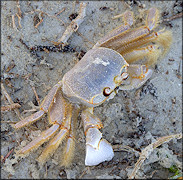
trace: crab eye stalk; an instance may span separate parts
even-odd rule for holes
[[[125,72],[121,74],[122,81],[123,80],[124,80],[128,79],[129,75],[129,74]]]
[[[111,93],[111,91],[109,87],[106,87],[103,91],[103,95],[105,96],[109,96]]]

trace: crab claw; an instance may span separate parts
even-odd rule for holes
[[[129,66],[128,69],[129,78],[124,81],[119,87],[120,90],[129,90],[136,89],[140,87],[152,76],[153,72],[153,70],[152,69],[148,69],[145,65],[138,65],[133,64]]]
[[[89,166],[93,166],[97,165],[102,162],[106,161],[110,161],[114,156],[114,153],[111,144],[106,140],[102,138],[102,133],[96,128],[89,128],[86,135],[86,152],[85,165]]]

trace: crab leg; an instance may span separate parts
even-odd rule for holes
[[[55,124],[47,130],[43,131],[40,135],[41,136],[39,136],[27,145],[20,150],[19,153],[20,154],[25,154],[32,150],[33,149],[35,149],[46,141],[48,141],[56,132],[59,128],[59,125],[57,124]]]
[[[134,20],[133,17],[133,12],[129,11],[126,11],[123,15],[123,17],[124,25],[122,25],[118,27],[110,32],[105,36],[97,42],[93,48],[100,47],[104,46],[102,45],[105,44],[110,40],[114,38],[116,36],[120,34],[125,32],[130,29],[130,26],[132,26]]]
[[[61,125],[63,121],[63,119],[65,119],[68,115],[70,118],[71,114],[70,116],[70,111],[72,111],[71,105],[70,104],[63,96],[61,91],[58,91],[56,95],[55,94],[54,102],[50,108],[49,107],[48,116],[49,122],[50,124],[54,124],[55,122]]]
[[[59,91],[55,97],[56,104],[55,102],[50,109],[48,114],[49,118],[49,122],[53,124],[57,122],[60,126],[60,130],[56,136],[52,139],[43,151],[41,155],[39,156],[38,161],[42,163],[43,164],[48,157],[49,156],[53,154],[54,152],[63,141],[69,132],[71,122],[72,112],[72,105],[64,99],[61,92]]]
[[[62,124],[60,128],[62,128],[61,129],[57,135],[52,139],[43,151],[41,155],[39,156],[38,161],[42,163],[43,164],[49,156],[51,156],[54,152],[67,136],[69,132],[69,136],[67,140],[66,147],[64,153],[63,152],[64,158],[62,164],[62,165],[67,166],[69,165],[71,161],[73,156],[73,152],[75,143],[74,134],[74,124],[72,116],[73,114],[76,115],[76,116],[73,117],[77,117],[77,114],[74,114],[77,112],[72,110],[73,107],[72,106],[68,104],[69,108],[67,108],[67,117],[63,118],[66,119]],[[56,109],[55,107],[54,109]],[[76,121],[76,118],[75,119]]]
[[[14,128],[19,129],[17,128],[21,128],[29,124],[33,123],[38,120],[43,116],[45,112],[43,110],[39,110],[39,111],[35,113],[28,117],[27,117],[24,119],[20,121],[15,124],[14,123]]]
[[[128,79],[125,80],[119,87],[120,90],[130,90],[141,87],[152,75],[153,71],[152,70],[147,68],[147,66],[143,65],[137,65],[131,64],[128,68],[128,72],[129,76]]]
[[[102,44],[102,47],[105,47],[110,48],[116,50],[120,49],[119,48],[124,46],[124,47],[128,46],[128,44],[135,41],[135,42],[139,39],[144,37],[150,33],[157,25],[157,21],[159,17],[159,14],[157,9],[156,8],[152,8],[148,10],[148,13],[146,21],[146,25],[139,28],[133,29],[129,31],[119,34],[114,37],[110,39],[106,42]]]
[[[67,135],[69,131],[69,127],[67,125],[62,127],[61,125],[61,130],[59,132],[49,143],[43,151],[41,155],[39,156],[38,161],[42,163],[43,164],[47,158],[53,154],[58,147],[63,141]],[[70,126],[70,118],[66,119],[66,124],[69,124]]]
[[[53,103],[53,100],[55,96],[56,95],[58,90],[61,86],[62,85],[61,81],[57,83],[50,91],[41,104],[40,109],[41,110],[37,112],[28,117],[27,117],[24,119],[18,122],[14,125],[14,128],[18,129],[19,128],[23,127],[36,121],[40,119],[44,114],[45,113],[47,113],[49,108],[50,108]]]
[[[50,122],[52,125],[52,127],[45,131],[41,133],[42,134],[23,148],[21,149],[19,153],[21,154],[23,153],[24,154],[30,151],[31,150],[36,148],[55,135],[56,131],[60,128],[61,128],[60,132],[56,135],[50,143],[51,145],[47,147],[45,151],[43,151],[42,155],[40,159],[40,160],[46,158],[54,149],[54,147],[56,150],[57,144],[62,141],[67,133],[70,126],[70,121],[72,108],[70,104],[66,102],[63,98],[61,91],[59,91],[55,96],[55,103],[50,108],[49,118]],[[64,118],[64,122],[63,120]]]
[[[142,48],[138,48],[129,52],[125,54],[123,54],[123,56],[128,63],[130,64],[134,62],[144,58],[145,56],[147,60],[146,66],[147,64],[148,66],[152,64],[157,62],[158,57],[160,56],[161,51],[160,47],[159,50],[157,45],[150,45]]]
[[[158,19],[159,19],[159,12],[156,8],[152,7],[154,8],[150,8],[148,11],[146,22],[146,26],[151,30],[154,30],[152,29],[156,28]]]
[[[121,54],[125,54],[133,49],[135,49],[141,46],[149,43],[150,42],[154,42],[159,44],[163,47],[164,53],[163,51],[163,55],[167,53],[166,52],[169,50],[172,40],[172,35],[170,31],[168,31],[160,30],[162,31],[154,32],[136,41],[133,41],[129,43],[126,45],[122,46],[115,50],[117,51]]]
[[[81,116],[83,121],[84,126],[84,130],[86,137],[86,152],[85,165],[89,166],[93,166],[98,164],[104,161],[109,161],[113,158],[114,154],[112,147],[106,140],[102,138],[102,133],[98,130],[103,126],[101,122],[97,117],[93,115],[93,108],[89,108],[83,111]]]
[[[62,86],[62,82],[61,81],[59,82],[54,86],[53,87],[49,92],[47,96],[45,98],[41,104],[40,109],[44,111],[46,114],[53,103],[55,101],[53,101],[55,96],[57,93],[58,89]]]
[[[49,156],[51,156],[61,143],[65,138],[68,133],[68,129],[61,129],[57,135],[52,139],[46,147],[38,158],[37,160],[43,164]]]
[[[79,109],[75,107],[73,110],[72,115],[73,113],[70,125],[70,129],[68,138],[66,144],[63,154],[63,158],[64,156],[63,160],[62,165],[66,167],[70,165],[72,159],[74,154],[75,144],[75,137],[76,123],[79,112]]]
[[[72,160],[74,154],[75,144],[75,139],[72,133],[71,133],[68,138],[67,141],[65,149],[63,153],[64,158],[63,159],[62,165],[66,167],[68,167],[70,164]]]

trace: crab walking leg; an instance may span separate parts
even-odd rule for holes
[[[52,124],[52,127],[45,131],[41,133],[41,135],[34,140],[22,149],[21,149],[20,153],[26,153],[30,151],[31,149],[35,149],[36,148],[55,135],[56,132],[59,128],[60,127],[67,130],[67,132],[70,126],[70,121],[72,108],[71,104],[64,99],[61,91],[58,91],[58,85],[59,84],[55,85],[49,93],[47,97],[52,95],[54,98],[54,103],[51,104],[53,104],[49,109],[48,115],[50,124]],[[63,137],[65,135],[63,135],[65,131],[63,129],[63,132],[61,132],[57,135],[59,138],[62,134]],[[44,106],[44,104],[47,100],[46,99],[43,103]],[[46,157],[46,155],[41,156],[44,157]],[[47,150],[45,153],[46,154]],[[49,149],[48,147],[47,149]],[[50,149],[52,149],[51,147]],[[48,152],[47,154],[49,154]]]
[[[25,154],[34,149],[35,149],[42,144],[50,139],[56,132],[59,128],[59,125],[57,124],[55,124],[47,130],[43,131],[40,135],[41,136],[39,136],[27,145],[20,150],[19,153],[20,154]]]
[[[151,29],[152,31],[157,25],[157,21],[159,17],[159,13],[157,9],[156,8],[153,8],[149,9],[146,21],[146,25],[138,28],[132,29],[126,32],[119,34],[114,37],[110,39],[106,42],[102,44],[102,47],[105,47],[110,48],[114,50],[118,50],[119,48],[124,46],[128,46],[128,44],[135,41],[136,42],[137,40],[142,38],[151,33]]]
[[[20,121],[13,125],[14,128],[18,129],[23,127],[29,124],[31,124],[38,120],[43,116],[45,112],[42,110],[41,110],[37,112],[28,117],[27,117],[24,119]]]
[[[138,88],[142,86],[152,75],[153,71],[150,69],[148,69],[146,65],[137,65],[131,64],[128,68],[128,75],[129,73],[128,79],[125,80],[119,87],[120,90],[130,90]]]
[[[172,43],[172,32],[170,31],[164,31],[164,29],[156,33],[155,31],[156,36],[157,37],[153,39],[155,40],[151,40],[154,42],[161,45],[163,48],[163,53],[161,57],[161,60],[164,56],[169,50]]]
[[[60,130],[56,136],[52,139],[43,151],[41,155],[39,156],[38,161],[44,164],[44,163],[48,157],[52,155],[58,147],[63,141],[69,132],[71,122],[72,112],[72,106],[67,100],[63,98],[61,91],[59,91],[55,97],[55,101],[56,101],[50,109],[48,114],[50,123],[58,123],[60,126]]]
[[[63,122],[63,120],[67,118],[68,115],[70,118],[70,114],[72,110],[71,106],[67,99],[64,98],[62,92],[63,91],[58,91],[56,95],[55,94],[54,102],[50,108],[49,107],[48,115],[48,119],[50,124],[54,124],[55,122],[61,125]]]
[[[164,31],[164,29],[157,32],[154,32],[136,41],[130,42],[130,43],[120,47],[117,49],[115,50],[117,51],[121,54],[125,54],[133,49],[135,49],[141,46],[150,43],[148,42],[152,42],[157,43],[161,45],[163,49],[163,57],[169,49],[172,42],[172,33],[169,31]]]
[[[116,36],[120,34],[125,32],[131,28],[129,27],[133,25],[134,18],[133,17],[133,12],[129,11],[126,11],[123,15],[123,17],[124,25],[121,25],[110,32],[105,36],[97,42],[93,48],[99,47],[103,46],[104,42],[106,44],[108,41],[112,39]]]
[[[75,140],[74,136],[72,136],[73,134],[71,133],[68,138],[67,140],[65,149],[63,153],[64,157],[62,163],[60,164],[66,167],[68,167],[70,165],[73,158],[75,146]]]
[[[73,131],[71,130],[73,126],[73,125],[71,122],[71,127],[67,140],[63,153],[62,159],[61,161],[61,165],[67,167],[70,165],[73,158],[75,146],[75,138],[74,134],[75,135]]]
[[[44,114],[45,113],[47,113],[49,108],[50,108],[53,103],[53,100],[55,96],[56,95],[58,90],[61,86],[62,85],[61,81],[57,83],[50,91],[41,104],[40,109],[41,110],[37,112],[28,117],[27,117],[24,119],[18,122],[14,125],[14,128],[18,129],[19,128],[23,127],[32,123],[40,119]]]
[[[148,12],[146,20],[146,26],[151,30],[153,30],[157,25],[159,17],[159,10],[158,12],[157,8],[153,8],[155,7],[151,8],[148,10]]]
[[[37,160],[42,164],[44,164],[47,158],[52,155],[61,143],[65,138],[68,133],[68,129],[61,129],[57,135],[52,139],[43,151],[41,155],[39,156]]]
[[[105,161],[109,161],[113,158],[114,154],[111,144],[104,139],[102,137],[102,133],[98,130],[103,126],[101,122],[97,117],[93,115],[93,108],[89,108],[83,111],[81,116],[83,121],[84,126],[84,130],[86,138],[86,152],[85,165],[90,166],[98,165],[100,163]]]
[[[75,146],[75,136],[76,126],[77,118],[79,113],[79,109],[76,107],[75,106],[72,112],[72,116],[70,125],[70,129],[68,138],[66,144],[63,154],[63,158],[64,157],[61,164],[62,165],[66,167],[68,167],[70,165],[73,158]]]
[[[130,64],[134,62],[144,58],[145,56],[147,60],[147,62],[145,63],[148,67],[149,66],[156,63],[161,53],[161,49],[156,45],[151,45],[141,48],[136,49],[129,52],[125,54],[123,54],[124,59]]]
[[[58,90],[60,89],[62,85],[62,81],[59,82],[54,86],[53,87],[49,92],[47,96],[45,98],[41,104],[40,109],[44,111],[46,113],[47,113],[52,104],[53,104],[55,95],[56,95]]]

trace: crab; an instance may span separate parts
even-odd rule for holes
[[[72,69],[65,74],[62,80],[55,85],[44,99],[40,106],[40,110],[28,117],[18,122],[14,126],[14,128],[18,129],[31,124],[40,119],[46,112],[48,115],[48,119],[51,127],[44,131],[36,138],[24,147],[19,150],[19,154],[25,154],[37,148],[42,144],[49,140],[49,141],[46,147],[38,158],[39,162],[44,163],[56,150],[61,143],[66,139],[66,142],[62,164],[68,166],[71,162],[76,141],[75,136],[77,118],[80,112],[83,123],[84,131],[86,138],[86,149],[85,166],[93,166],[105,161],[110,161],[114,155],[113,149],[110,143],[102,137],[100,130],[103,126],[101,121],[98,117],[94,115],[94,108],[100,105],[106,101],[113,98],[119,90],[132,90],[140,87],[152,76],[153,68],[148,68],[155,64],[158,58],[166,53],[170,47],[172,36],[170,31],[163,29],[156,32],[154,29],[158,26],[159,18],[159,11],[154,7],[147,10],[147,15],[145,25],[137,28],[132,28],[134,21],[133,12],[129,11],[124,11],[123,18],[124,23],[112,31],[97,42]],[[145,59],[143,64],[133,63],[143,59]]]

